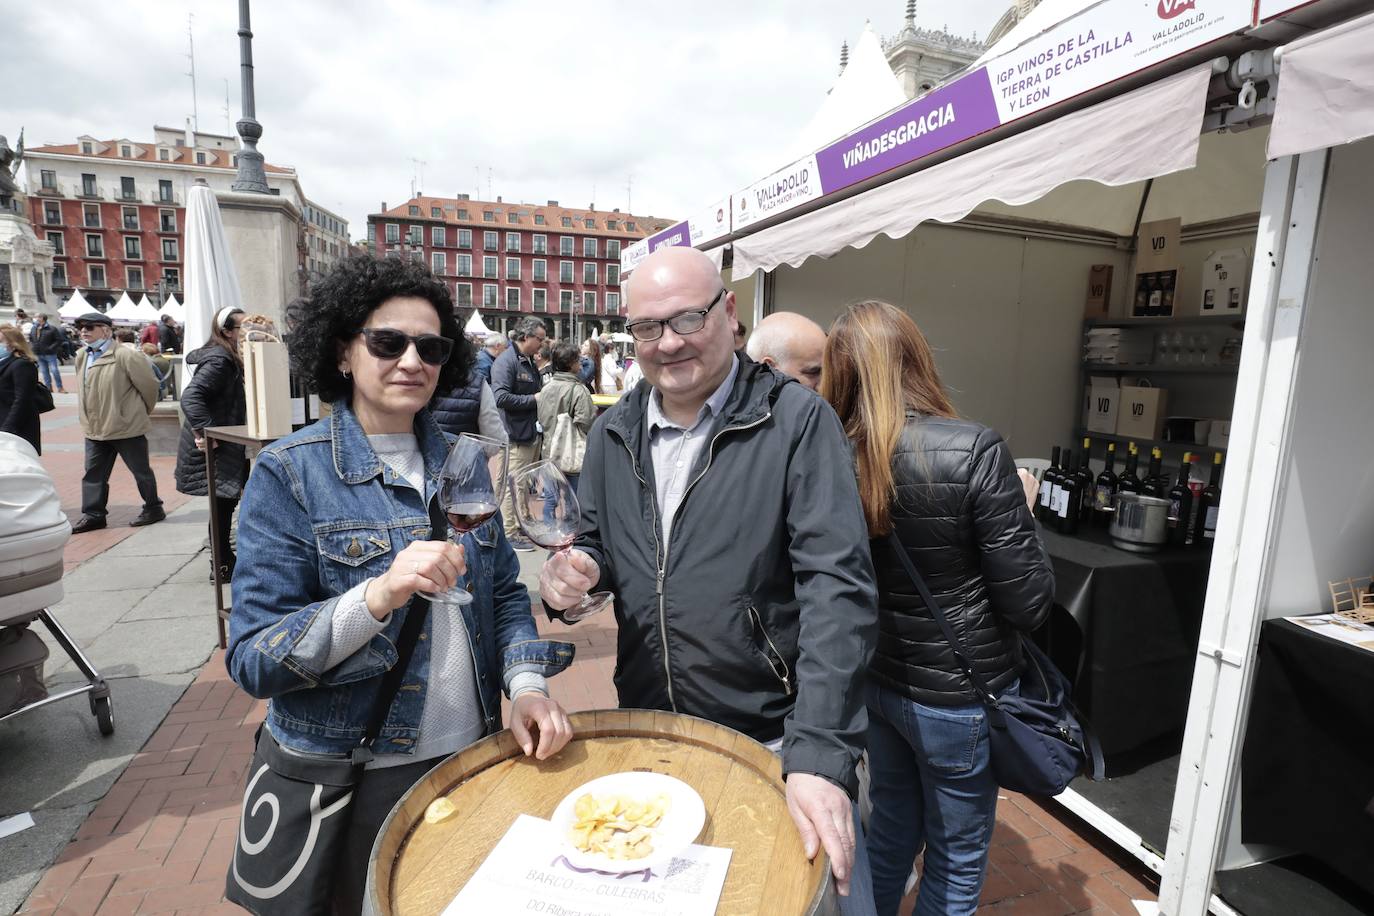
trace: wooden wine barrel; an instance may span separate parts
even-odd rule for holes
[[[558,755],[544,762],[525,757],[508,729],[472,745],[437,766],[399,801],[377,837],[368,871],[364,912],[373,916],[427,916],[440,913],[450,903],[521,813],[548,820],[561,799],[587,781],[621,771],[650,771],[673,776],[693,786],[704,802],[708,820],[697,843],[733,850],[717,913],[722,914],[769,914],[773,916],[831,916],[839,911],[824,851],[809,863],[787,808],[779,758],[748,736],[711,722],[679,714],[642,710],[599,710],[570,715],[575,736]],[[430,802],[445,796],[458,808],[455,815],[438,824],[426,824],[423,815]]]

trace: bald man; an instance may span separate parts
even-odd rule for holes
[[[746,351],[753,360],[773,367],[814,391],[818,391],[821,379],[822,357],[826,341],[826,334],[820,326],[809,318],[793,312],[776,312],[763,319],[749,338]]]
[[[658,249],[635,270],[627,285],[628,324],[646,383],[629,390],[597,422],[590,434],[578,488],[583,520],[575,549],[549,558],[541,573],[541,594],[552,617],[576,604],[594,587],[614,593],[618,631],[615,683],[622,707],[674,710],[734,727],[781,753],[788,806],[809,857],[825,848],[847,912],[872,913],[871,880],[851,801],[866,722],[862,681],[876,638],[876,585],[856,486],[848,443],[832,408],[789,379],[735,353],[736,302],[709,258],[691,248]]]

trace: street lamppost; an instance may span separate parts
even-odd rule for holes
[[[241,88],[243,116],[235,125],[245,147],[239,154],[237,175],[231,186],[234,191],[266,194],[270,193],[265,172],[263,155],[257,150],[256,145],[262,134],[262,126],[256,119],[250,19],[250,0],[239,0],[239,28],[241,67]]]

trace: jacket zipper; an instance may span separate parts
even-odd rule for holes
[[[666,625],[666,603],[664,583],[672,535],[675,531],[677,519],[680,515],[676,513],[670,525],[669,544],[662,547],[662,561],[657,573],[657,586],[659,609],[660,637],[663,650],[665,677],[667,681],[670,703],[674,712],[678,711],[674,700],[668,656],[668,639]],[[739,426],[722,428],[712,439],[708,446],[708,460],[703,470],[686,487],[678,504],[679,510],[686,501],[691,491],[710,469],[714,459],[714,450],[720,438],[727,433],[748,430],[766,422],[772,416],[771,411],[755,422]],[[655,500],[656,545],[657,547],[657,508]]]
[[[790,696],[792,692],[790,681],[790,670],[783,657],[772,640],[755,607],[749,605],[748,611],[755,624],[759,629],[773,654],[779,660],[775,666],[771,657],[767,659],[774,674],[782,682],[786,696]],[[781,673],[777,670],[781,666]]]

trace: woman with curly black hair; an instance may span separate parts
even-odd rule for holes
[[[516,558],[498,518],[449,544],[435,496],[449,442],[425,407],[437,387],[467,378],[473,355],[462,339],[447,287],[413,261],[358,257],[344,261],[288,311],[290,353],[296,373],[332,405],[332,415],[264,448],[244,490],[227,663],[231,676],[248,693],[271,700],[252,764],[228,891],[230,899],[257,913],[360,912],[370,850],[381,824],[399,797],[441,759],[501,727],[501,688],[512,698],[510,731],[526,753],[544,759],[559,751],[572,735],[567,715],[547,694],[545,678],[568,666],[573,647],[539,639]],[[429,601],[418,593],[439,593],[464,585],[475,600],[462,606]]]

